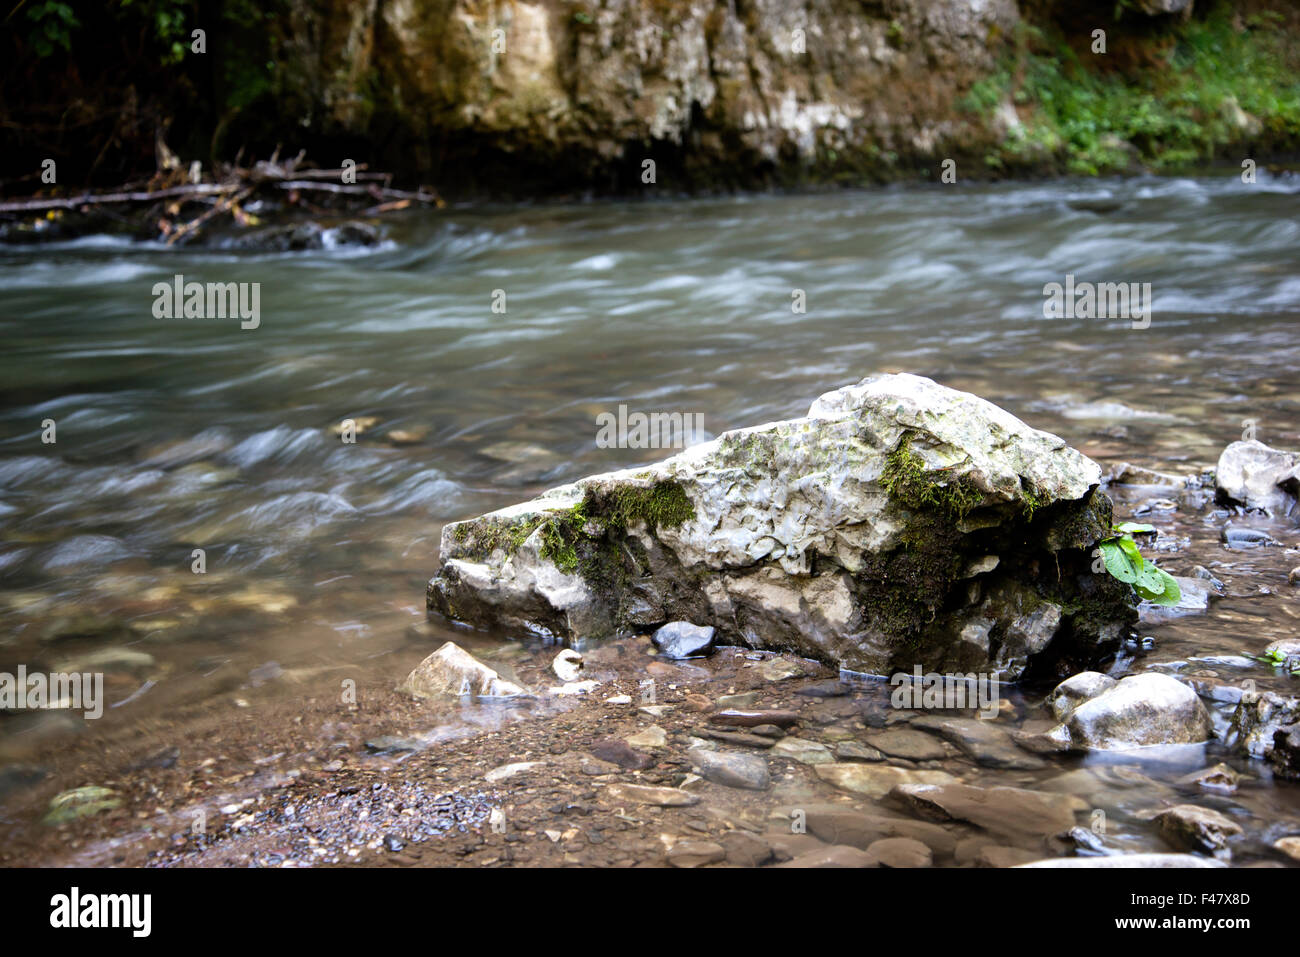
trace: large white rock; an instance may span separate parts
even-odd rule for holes
[[[1063,706],[1063,723],[1047,734],[1078,749],[1100,750],[1127,750],[1149,746],[1199,744],[1211,738],[1211,720],[1198,695],[1185,684],[1166,674],[1148,672],[1127,677],[1109,686],[1093,682],[1096,693],[1071,707]],[[1078,689],[1077,676],[1058,687],[1050,699],[1054,708]]]
[[[423,698],[457,698],[467,695],[479,697],[508,697],[527,693],[525,689],[507,680],[450,640],[421,662],[399,686],[397,690]]]
[[[1250,507],[1266,509],[1274,513],[1288,513],[1294,504],[1300,472],[1300,455],[1272,448],[1254,439],[1232,443],[1222,452],[1216,468],[1216,489],[1218,498]]]
[[[672,619],[717,628],[719,643],[788,651],[864,672],[928,669],[995,672],[1018,678],[1032,661],[1062,661],[1073,670],[1088,666],[1116,645],[1132,617],[1127,587],[1092,571],[1089,550],[1110,532],[1110,502],[1098,489],[1100,468],[1054,435],[1036,430],[985,400],[914,375],[879,375],[821,396],[806,417],[731,431],[652,466],[593,476],[546,492],[536,499],[443,528],[440,569],[428,586],[429,609],[472,624],[567,638],[650,630]]]

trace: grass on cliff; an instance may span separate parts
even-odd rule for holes
[[[1021,110],[1023,129],[1009,133],[1001,146],[984,157],[992,169],[1041,164],[1046,158],[1057,157],[1071,174],[1096,175],[1129,169],[1134,157],[1156,172],[1170,172],[1224,155],[1227,147],[1255,143],[1276,149],[1294,148],[1300,141],[1300,75],[1279,14],[1267,12],[1235,20],[1232,6],[1220,3],[1204,17],[1178,26],[1174,33],[1141,37],[1126,32],[1119,23],[1108,29],[1108,54],[1077,53],[1059,39],[1055,41],[1028,27],[1016,51],[995,74],[975,85],[963,102],[967,110],[989,116],[1009,98]],[[1146,46],[1156,65],[1124,73],[1100,70],[1125,42]]]

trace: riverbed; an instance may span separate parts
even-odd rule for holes
[[[746,649],[726,649],[707,661],[670,666],[636,636],[585,650],[602,688],[589,698],[440,708],[403,699],[394,685],[429,652],[451,639],[538,689],[555,682],[547,668],[557,649],[519,635],[474,632],[425,616],[424,593],[444,523],[510,504],[566,480],[662,458],[664,450],[600,447],[597,417],[618,408],[698,415],[707,434],[803,414],[818,395],[874,372],[911,371],[987,398],[1111,467],[1124,461],[1184,476],[1212,468],[1224,446],[1248,433],[1278,448],[1300,448],[1300,179],[1262,175],[1258,183],[1206,178],[973,185],[640,202],[452,208],[387,221],[378,247],[263,254],[234,248],[168,249],[106,237],[0,249],[0,407],[0,671],[56,669],[90,661],[105,674],[105,716],[93,721],[60,711],[0,714],[0,857],[10,863],[662,864],[679,842],[718,843],[737,864],[764,852],[730,834],[753,834],[774,864],[813,847],[785,840],[792,810],[825,805],[902,817],[874,798],[828,784],[806,760],[769,754],[775,785],[763,794],[704,784],[698,805],[646,811],[603,800],[610,783],[679,784],[690,771],[688,749],[709,721],[686,697],[754,693],[756,706],[796,710],[796,737],[827,749],[869,741],[913,717],[888,708],[888,686],[855,676],[830,698],[799,692],[836,677],[812,661],[777,682]],[[1300,537],[1289,519],[1258,520],[1284,547],[1230,551],[1218,539],[1228,516],[1203,495],[1116,486],[1117,515],[1157,524],[1160,565],[1181,576],[1201,565],[1226,585],[1208,613],[1143,625],[1151,646],[1116,664],[1295,692],[1296,680],[1242,656],[1296,633],[1300,590],[1286,581]],[[1300,789],[1214,743],[1187,762],[1099,762],[1053,755],[1026,769],[988,766],[935,737],[935,746],[884,763],[1071,797],[1080,823],[1104,813],[1116,849],[1167,850],[1146,812],[1189,797],[1182,776],[1224,760],[1244,776],[1233,794],[1189,794],[1243,822],[1234,863],[1292,864],[1271,842],[1300,832]],[[1076,281],[1151,283],[1151,321],[1044,317],[1045,285]],[[154,287],[174,279],[260,284],[260,320],[157,318]],[[1008,863],[1042,848],[1043,835],[997,835],[955,824],[931,851],[936,865]],[[591,764],[591,742],[653,727],[666,733],[654,766],[636,771]],[[40,824],[51,796],[88,784],[114,788],[120,806],[61,826]],[[1011,688],[998,723],[1011,732],[1043,722],[1042,687]],[[652,664],[662,713],[640,710]],[[490,785],[483,776],[495,766],[536,764]],[[1222,729],[1230,705],[1208,700]],[[347,418],[359,425],[354,443],[337,427]]]

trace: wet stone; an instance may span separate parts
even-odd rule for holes
[[[869,745],[892,757],[917,761],[942,759],[948,756],[948,750],[938,738],[927,733],[906,728],[898,728],[869,736],[865,739]]]
[[[757,666],[758,673],[766,680],[770,682],[776,682],[804,676],[806,672],[800,664],[780,657],[767,660]]]
[[[768,723],[785,729],[799,722],[799,716],[796,712],[785,710],[738,710],[728,709],[716,713],[709,719],[715,724],[754,728]]]
[[[618,739],[606,738],[594,742],[588,750],[591,755],[603,762],[609,763],[625,770],[643,770],[652,766],[655,762],[653,757],[637,751],[627,743]]]
[[[827,844],[847,845],[865,849],[880,840],[893,837],[905,837],[922,843],[938,856],[947,856],[954,853],[956,842],[954,835],[941,825],[904,817],[893,817],[847,809],[814,807],[806,809],[806,824],[809,832]]]
[[[698,774],[706,780],[729,787],[753,790],[763,790],[770,786],[770,775],[765,761],[759,756],[733,752],[716,752],[698,751],[692,753],[692,759]]]
[[[1288,836],[1277,840],[1272,844],[1273,848],[1293,859],[1300,862],[1300,836]]]
[[[855,761],[878,762],[885,760],[885,755],[877,749],[850,741],[844,741],[837,744],[835,748],[835,756],[842,761]]]
[[[1032,851],[1019,848],[996,845],[989,845],[980,849],[976,855],[974,862],[976,867],[999,868],[1007,868],[1029,863],[1038,859],[1040,855]]]
[[[919,815],[935,821],[960,821],[976,825],[993,834],[1011,837],[1046,836],[1067,830],[1075,825],[1075,812],[1084,803],[1071,795],[1044,793],[1009,787],[984,788],[956,783],[942,785],[904,784],[897,787],[890,793],[890,798]]]
[[[1278,546],[1282,544],[1271,535],[1263,530],[1243,527],[1235,527],[1225,526],[1221,531],[1220,537],[1222,543],[1231,549],[1251,549],[1266,546]]]
[[[867,851],[845,846],[833,846],[804,852],[791,860],[777,866],[783,868],[863,868],[880,866],[878,860]]]
[[[835,759],[828,748],[823,744],[796,737],[786,737],[776,743],[773,749],[773,753],[788,757],[805,764],[815,765],[833,763]]]
[[[1243,833],[1241,826],[1220,812],[1193,805],[1179,805],[1159,812],[1154,818],[1162,835],[1170,844],[1179,849],[1212,853],[1226,851],[1229,838]]]
[[[1237,790],[1240,778],[1239,774],[1229,766],[1222,762],[1213,766],[1179,778],[1177,783],[1181,786],[1221,793],[1232,793]]]
[[[716,706],[722,710],[732,709],[745,710],[752,709],[759,697],[758,692],[754,691],[723,695],[716,698]]]
[[[674,867],[693,868],[721,862],[726,858],[726,849],[721,845],[712,841],[678,841],[669,851],[667,855],[668,862]]]
[[[941,770],[909,769],[880,764],[841,762],[814,766],[817,776],[838,788],[878,799],[883,797],[899,784],[939,784],[957,780],[950,774]]]
[[[705,728],[697,730],[697,734],[705,738],[735,745],[765,749],[773,747],[775,739],[750,733],[722,731]]]
[[[1026,752],[1018,747],[1007,732],[986,720],[967,718],[947,718],[936,716],[920,716],[912,721],[912,726],[922,728],[941,736],[979,764],[990,767],[1017,770],[1033,770],[1045,767],[1046,762]]]
[[[768,842],[757,836],[744,831],[737,830],[729,833],[720,839],[720,843],[724,847],[726,863],[743,867],[758,867],[772,860],[774,855],[773,849]]]
[[[706,656],[712,653],[715,631],[712,626],[699,626],[683,621],[675,621],[667,624],[657,630],[652,637],[654,644],[665,656],[676,659],[681,659]]]
[[[919,841],[904,837],[891,837],[876,841],[866,848],[867,854],[876,860],[878,866],[889,868],[920,868],[932,866],[932,854],[929,847]]]
[[[827,680],[812,683],[796,689],[795,693],[802,696],[818,698],[826,698],[841,697],[848,694],[850,688],[840,680]]]

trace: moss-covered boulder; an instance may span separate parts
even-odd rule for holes
[[[597,475],[549,491],[534,500],[444,528],[441,546],[442,567],[428,585],[428,608],[459,621],[568,639],[644,631],[675,619],[716,627],[719,642],[797,653],[856,671],[882,674],[911,669],[994,672],[1015,680],[1034,668],[1057,676],[1091,666],[1113,651],[1134,619],[1129,587],[1093,570],[1092,548],[1111,533],[1111,501],[1099,490],[1100,468],[1058,437],[1034,429],[987,401],[914,375],[880,375],[821,396],[806,417],[732,431],[650,467]]]

